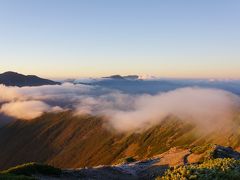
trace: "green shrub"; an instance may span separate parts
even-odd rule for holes
[[[212,148],[214,145],[210,144],[205,144],[207,145],[193,147],[191,150],[192,153],[196,154],[200,154],[204,153]]]
[[[37,180],[35,178],[22,175],[18,175],[8,174],[0,174],[0,180]]]
[[[61,174],[61,170],[48,165],[44,165],[36,163],[28,163],[26,164],[20,165],[9,169],[5,171],[2,171],[1,174],[6,174],[23,175],[30,176],[34,174],[50,175],[57,176]]]
[[[117,163],[114,164],[126,164],[131,163],[136,161],[137,160],[133,157],[124,157],[126,158],[122,158],[115,162]]]
[[[124,162],[127,163],[131,163],[137,161],[132,157],[128,157],[124,159]]]
[[[209,180],[215,179],[218,180],[235,180],[240,179],[240,161],[228,158],[224,158],[226,159],[220,159],[208,160],[200,164],[182,166],[174,167],[168,170],[163,177],[159,177],[156,179],[163,180],[186,180],[190,179]]]

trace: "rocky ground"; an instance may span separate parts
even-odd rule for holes
[[[50,177],[38,175],[36,176],[38,179],[47,180],[64,179],[68,180],[73,179],[93,179],[91,180],[112,179],[124,180],[129,179],[155,179],[155,178],[163,175],[166,170],[170,167],[195,163],[199,161],[204,158],[209,158],[210,154],[214,158],[229,158],[240,159],[240,153],[239,153],[231,148],[215,145],[213,145],[203,152],[193,152],[189,149],[173,148],[166,152],[162,154],[153,157],[153,158],[135,162],[115,165],[111,166],[100,166],[92,168],[88,168],[74,169],[63,170],[63,172],[60,177]]]

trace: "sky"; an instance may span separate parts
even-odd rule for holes
[[[240,79],[240,0],[203,0],[199,1],[187,0],[109,0],[6,0],[0,0],[0,72],[9,71],[15,71],[26,74],[34,74],[45,77],[56,78],[98,77],[115,74],[125,75],[129,74],[150,75],[162,77],[187,78],[235,78]]]

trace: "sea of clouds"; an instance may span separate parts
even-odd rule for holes
[[[154,95],[146,94],[130,94],[115,90],[98,86],[66,83],[61,85],[50,85],[35,87],[7,87],[0,84],[0,114],[20,120],[31,120],[40,116],[44,113],[52,112],[56,113],[67,110],[72,110],[77,117],[85,114],[105,116],[109,127],[118,132],[141,131],[158,124],[167,117],[171,115],[183,120],[192,122],[206,129],[212,129],[224,126],[229,123],[239,109],[240,104],[240,100],[239,96],[223,90],[217,89],[193,87],[180,88],[166,92],[160,92]]]

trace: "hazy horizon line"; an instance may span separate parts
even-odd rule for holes
[[[139,76],[140,79],[163,79],[182,80],[208,80],[212,81],[217,80],[240,80],[240,77],[226,77],[208,76],[201,76],[197,77],[193,76],[194,77],[182,76],[170,76],[172,75],[166,76],[156,75],[152,74],[130,73],[119,73],[109,74],[86,76],[87,75],[65,76],[56,76],[46,75],[39,73],[29,73],[20,71],[12,70],[4,70],[6,71],[1,71],[0,74],[7,72],[13,72],[25,75],[34,75],[44,78],[56,80],[76,79],[98,78],[102,78],[111,76],[116,75],[125,76],[134,75]]]

